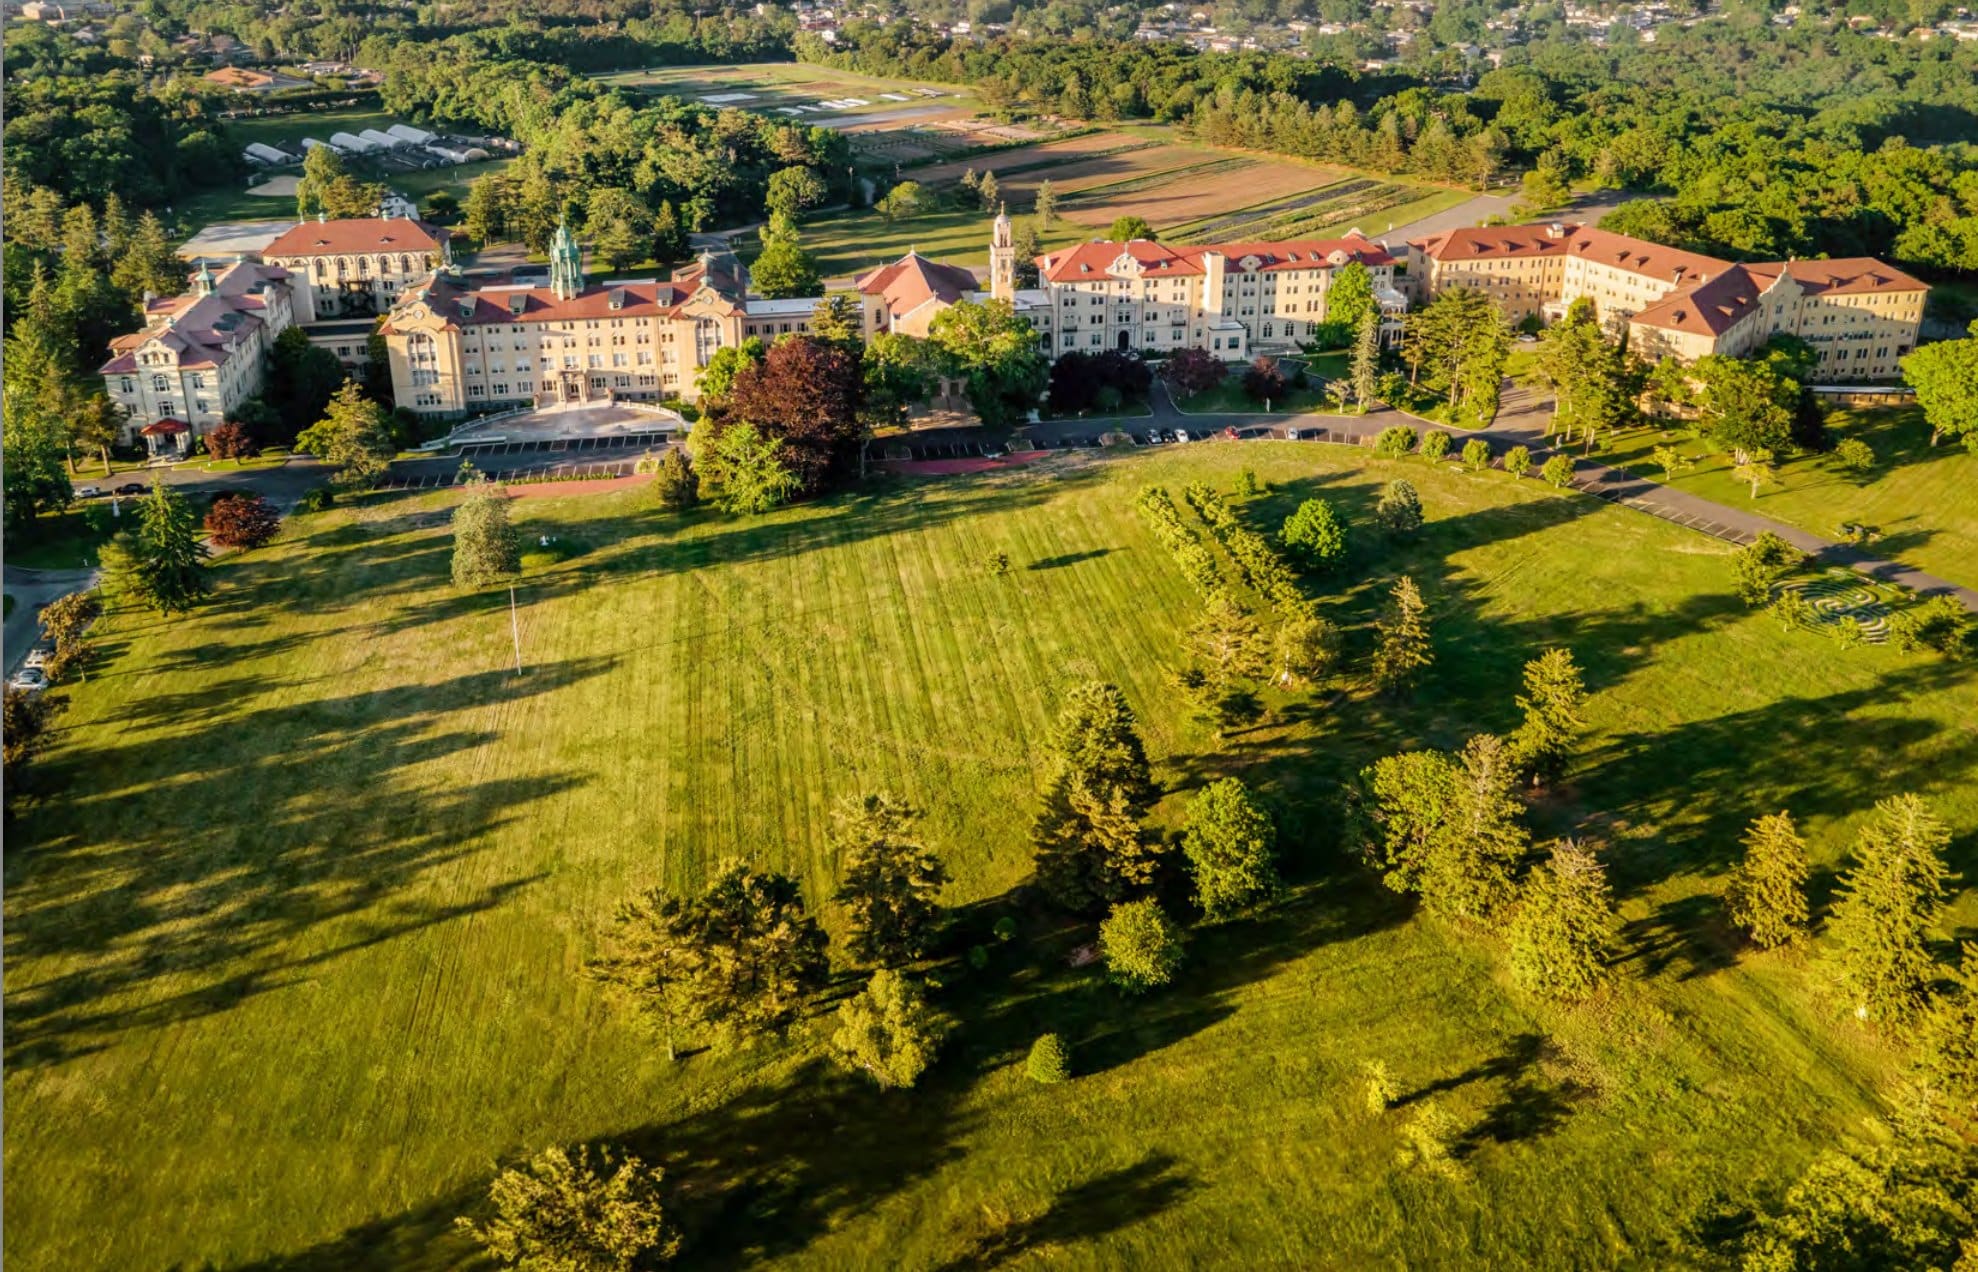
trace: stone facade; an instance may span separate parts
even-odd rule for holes
[[[261,252],[262,261],[287,269],[306,285],[298,288],[299,320],[304,325],[326,320],[387,314],[403,295],[441,267],[448,260],[444,232],[412,219],[357,218],[331,221],[305,221],[273,239]]]
[[[289,270],[242,260],[217,272],[205,265],[192,279],[192,290],[177,297],[147,300],[145,329],[111,341],[111,359],[100,368],[107,394],[125,412],[127,443],[143,435],[155,450],[169,448],[181,452],[262,389],[267,359],[277,335],[296,322],[295,287]]]

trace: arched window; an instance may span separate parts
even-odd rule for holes
[[[170,383],[168,377],[161,375],[154,375],[152,378],[152,390],[155,392],[166,392],[170,387]]]
[[[720,325],[716,320],[704,317],[697,320],[695,330],[696,365],[706,366],[716,350],[722,346]]]

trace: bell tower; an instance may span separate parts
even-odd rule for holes
[[[992,298],[1014,303],[1015,281],[1015,248],[1011,223],[1004,208],[1000,207],[993,226],[990,250],[990,277]]]
[[[567,300],[576,297],[584,288],[581,249],[565,222],[560,220],[550,247],[551,287],[558,298]]]

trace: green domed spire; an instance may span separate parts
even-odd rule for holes
[[[565,220],[560,219],[550,248],[551,266],[551,287],[560,299],[572,299],[584,289],[581,249]]]

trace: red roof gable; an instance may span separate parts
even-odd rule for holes
[[[317,222],[306,221],[281,234],[261,251],[267,257],[438,251],[441,243],[441,232],[421,222],[408,219],[352,218]]]
[[[1142,268],[1144,278],[1199,276],[1207,272],[1204,257],[1212,252],[1223,255],[1228,273],[1247,273],[1244,260],[1255,258],[1255,273],[1333,267],[1355,260],[1368,266],[1391,265],[1394,258],[1380,245],[1357,234],[1343,239],[1211,244],[1172,247],[1148,240],[1090,242],[1037,258],[1041,274],[1050,282],[1062,283],[1105,276],[1123,254],[1132,257]]]

